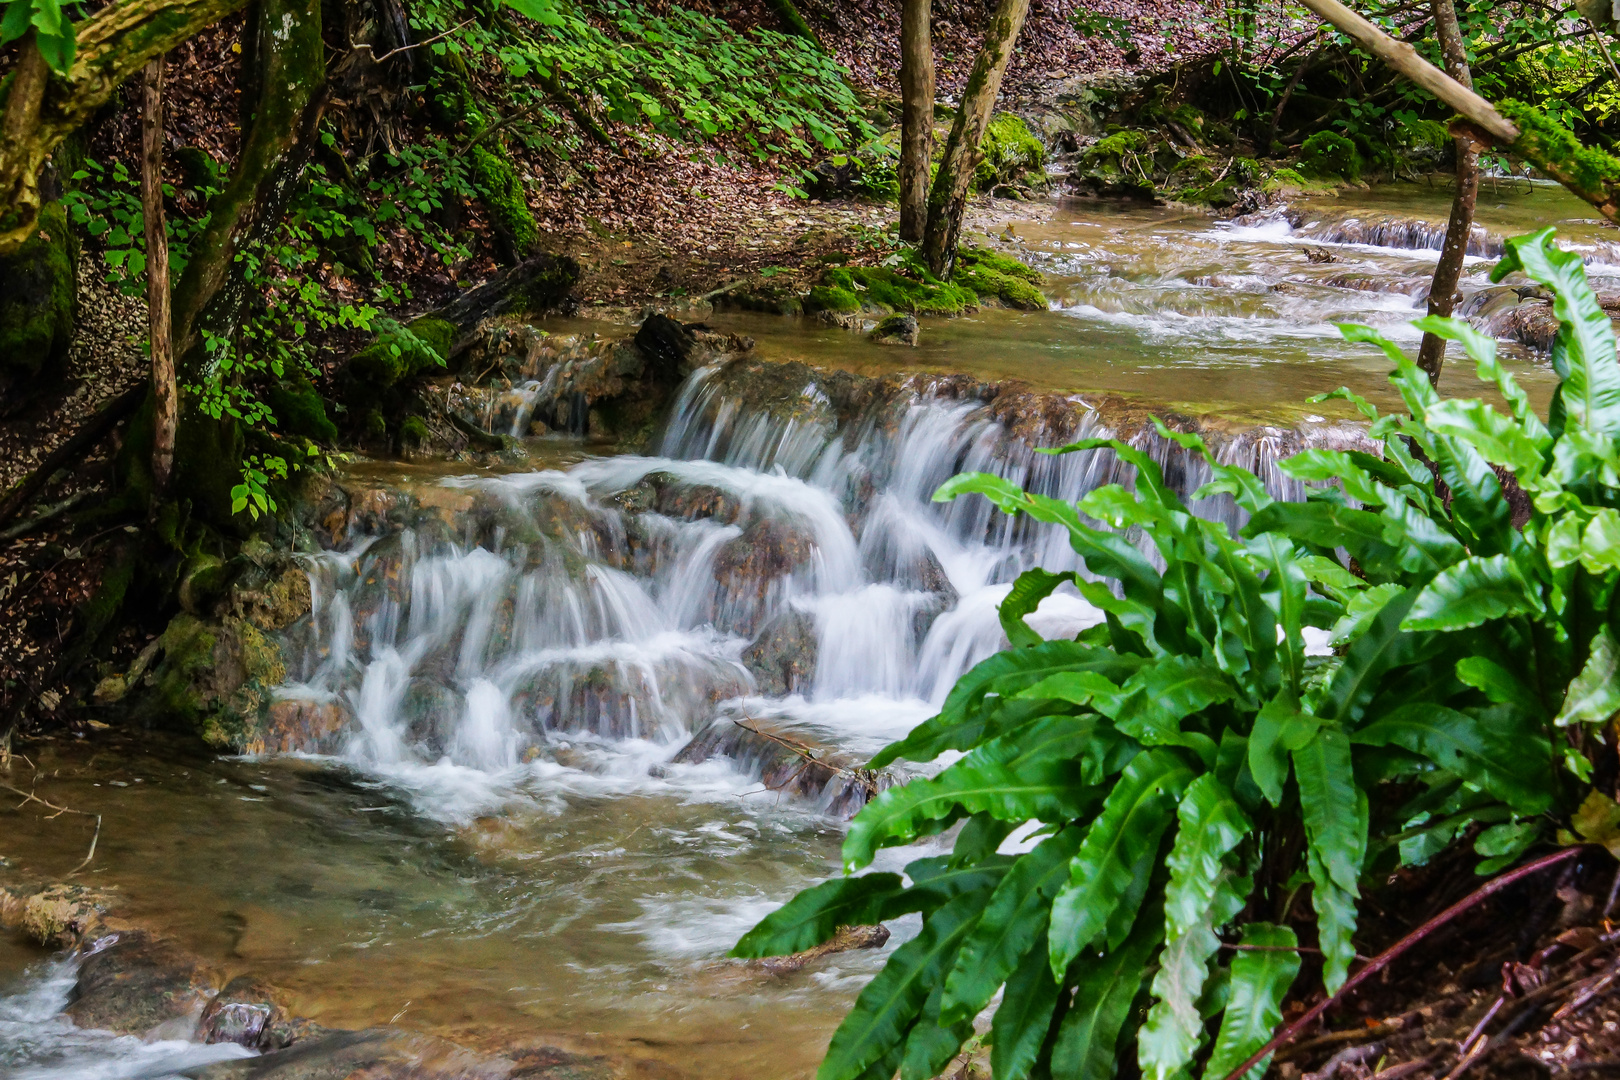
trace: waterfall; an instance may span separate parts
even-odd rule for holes
[[[840,398],[836,381],[801,365],[732,365],[700,369],[684,383],[654,454],[589,459],[569,469],[439,481],[429,494],[396,493],[398,528],[309,558],[313,605],[282,701],[335,703],[349,719],[317,749],[383,772],[426,769],[511,777],[534,768],[580,767],[580,745],[595,747],[592,768],[659,772],[721,754],[769,782],[771,748],[796,742],[841,753],[852,767],[930,713],[964,671],[1005,645],[996,610],[1017,575],[1027,568],[1082,569],[1063,530],[1002,514],[980,497],[935,504],[932,492],[963,470],[995,473],[1038,493],[1073,501],[1105,483],[1130,482],[1135,472],[1107,448],[1050,456],[1035,450],[1113,431],[1107,419],[1078,399],[970,391],[952,380],[886,379],[862,403]],[[1253,467],[1278,498],[1303,497],[1275,464],[1308,441],[1366,443],[1357,429],[1327,426],[1314,431],[1255,427],[1210,437],[1219,460]],[[1208,479],[1208,466],[1150,429],[1137,428],[1129,441],[1161,464],[1169,483],[1189,495]],[[1101,618],[1076,592],[1060,589],[1030,620],[1043,634],[1070,636]],[[790,771],[793,788],[845,813],[864,799],[834,769],[807,792],[801,764]],[[1242,519],[1229,497],[1196,502],[1195,513],[1235,528]],[[789,380],[790,393],[762,393],[756,376]]]

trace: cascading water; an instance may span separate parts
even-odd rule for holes
[[[679,787],[681,767],[718,752],[758,769],[735,739],[708,740],[702,755],[678,753],[694,732],[744,719],[864,758],[929,714],[964,670],[1005,644],[995,608],[1019,572],[1035,565],[1064,570],[1080,568],[1062,530],[1007,517],[977,497],[936,505],[930,496],[946,478],[963,471],[993,472],[1036,492],[1070,500],[1131,475],[1108,450],[1042,456],[980,400],[939,395],[925,379],[906,385],[844,422],[813,374],[796,398],[751,407],[731,368],[710,368],[691,376],[676,401],[657,455],[589,459],[566,470],[444,481],[432,504],[395,530],[310,559],[314,606],[283,702],[335,709],[347,717],[342,735],[322,745],[359,765],[433,787],[473,771],[522,785],[561,769]],[[1302,491],[1273,467],[1298,437],[1263,429],[1218,443],[1219,456],[1256,467],[1279,497],[1299,498]],[[1042,633],[1070,636],[1101,618],[1076,592],[1059,592],[1031,618]],[[1163,463],[1169,481],[1190,494],[1209,476],[1204,463],[1150,432],[1136,441]],[[1077,402],[1049,443],[1107,433],[1096,415]],[[1196,512],[1236,525],[1229,499],[1196,503]],[[845,784],[816,792],[824,808],[852,809]]]

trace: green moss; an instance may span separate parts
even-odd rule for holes
[[[988,191],[1001,184],[1009,184],[1021,180],[1034,186],[1045,186],[1046,180],[1044,173],[1045,151],[1043,146],[1030,130],[1024,120],[1012,114],[1001,113],[993,116],[980,147],[983,157],[975,171],[974,184],[977,190]]]
[[[1202,132],[1205,122],[1204,113],[1190,103],[1182,103],[1171,110],[1168,115],[1168,119],[1187,129],[1194,134]]]
[[[385,439],[387,435],[387,423],[380,410],[373,408],[366,413],[364,419],[364,431],[367,436],[375,440]]]
[[[529,273],[520,295],[525,310],[532,312],[550,311],[563,303],[581,275],[579,264],[570,256],[546,256],[530,259],[527,265]]]
[[[1027,310],[1046,310],[1049,306],[1047,298],[1037,286],[1045,280],[1040,272],[1008,256],[988,249],[965,247],[959,249],[953,275],[954,282],[971,290],[983,300],[996,299],[1007,306]]]
[[[13,255],[0,260],[0,379],[54,379],[61,376],[73,330],[76,304],[76,245],[61,202],[50,202],[41,209],[35,232]]]
[[[1319,178],[1341,178],[1347,180],[1355,180],[1360,176],[1363,168],[1362,154],[1353,141],[1335,132],[1321,131],[1309,136],[1303,144],[1300,159],[1300,171],[1306,175]]]
[[[372,325],[378,336],[376,341],[350,358],[349,365],[351,373],[365,383],[378,388],[388,387],[433,368],[444,366],[444,358],[432,345],[410,329],[391,319],[378,319]]]
[[[1296,170],[1289,168],[1281,168],[1273,172],[1266,186],[1271,189],[1287,186],[1291,187],[1306,188],[1311,186],[1310,181]]]
[[[823,276],[822,284],[855,295],[860,307],[902,311],[920,315],[956,315],[977,304],[977,295],[963,287],[929,278],[908,277],[886,267],[845,267],[829,269]]]
[[[1572,183],[1589,197],[1604,197],[1609,186],[1620,183],[1620,159],[1602,150],[1584,145],[1571,131],[1532,106],[1510,99],[1498,103],[1498,110],[1519,128],[1520,135],[1512,148],[1514,152],[1549,174]]]
[[[266,395],[266,400],[276,418],[278,426],[283,433],[305,437],[328,444],[335,443],[338,436],[337,429],[327,416],[324,401],[308,381],[302,379],[271,386]]]
[[[455,324],[446,320],[429,317],[421,317],[407,324],[407,329],[436,352],[441,359],[447,360],[459,328]]]
[[[409,445],[418,447],[427,443],[430,437],[430,432],[425,423],[420,417],[410,416],[404,422],[401,428],[401,438],[403,442]]]
[[[1088,164],[1097,164],[1110,161],[1116,164],[1126,153],[1143,151],[1148,147],[1150,140],[1144,132],[1132,129],[1115,131],[1101,138],[1084,152],[1082,160]]]
[[[860,299],[854,291],[840,287],[823,285],[813,288],[804,301],[804,309],[809,312],[828,311],[846,313],[858,311],[861,307]]]
[[[528,207],[525,192],[520,179],[510,163],[486,146],[481,145],[473,148],[469,156],[473,181],[498,233],[509,250],[507,254],[510,261],[519,261],[536,247],[539,241],[538,228]]]

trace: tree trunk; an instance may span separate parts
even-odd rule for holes
[[[1434,273],[1427,306],[1430,316],[1448,317],[1452,314],[1472,226],[1479,181],[1477,154],[1472,139],[1459,137],[1453,140],[1456,159],[1456,190],[1441,255]],[[1464,87],[1472,88],[1471,74],[1453,0],[1433,0],[1434,23],[1447,73]],[[1417,363],[1428,375],[1432,384],[1438,388],[1447,342],[1438,335],[1428,331],[1423,337]]]
[[[155,401],[152,467],[154,496],[162,496],[172,469],[177,418],[177,393],[171,335],[169,263],[162,186],[163,128],[163,57],[150,61],[144,70],[144,94],[142,118],[142,196],[146,246],[147,289],[152,386]]]
[[[968,194],[974,172],[982,157],[981,145],[999,92],[1000,85],[1029,8],[1029,0],[1001,0],[963,92],[960,106],[930,193],[923,252],[930,270],[941,279],[947,277],[952,269]]]
[[[30,38],[25,46],[15,85],[24,88],[24,94],[9,93],[0,138],[0,256],[11,254],[32,236],[41,205],[37,174],[53,150],[71,133],[84,125],[124,81],[142,69],[149,60],[172,49],[227,14],[243,8],[248,0],[128,0],[106,6],[76,24],[77,49],[69,74],[47,81],[45,63]]]
[[[899,172],[900,196],[900,239],[912,243],[921,242],[925,233],[928,209],[929,168],[932,155],[935,88],[934,58],[931,41],[931,0],[903,0],[901,39],[901,71],[902,127]]]
[[[258,61],[254,84],[261,88],[234,172],[222,191],[209,201],[207,226],[193,247],[192,257],[174,291],[172,323],[174,351],[180,374],[187,383],[201,382],[213,374],[201,336],[204,330],[221,337],[232,337],[246,312],[251,289],[235,256],[245,248],[268,239],[280,223],[286,202],[317,141],[317,130],[325,102],[325,63],[320,0],[259,0],[245,33],[255,36],[252,54]]]

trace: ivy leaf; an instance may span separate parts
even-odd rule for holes
[[[1300,968],[1296,936],[1291,929],[1266,923],[1251,923],[1244,928],[1241,943],[1256,948],[1237,952],[1231,964],[1229,998],[1212,1055],[1203,1072],[1204,1080],[1221,1080],[1269,1041],[1282,1016],[1281,1005]],[[1261,1080],[1269,1065],[1269,1056],[1249,1071],[1242,1080]]]

